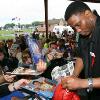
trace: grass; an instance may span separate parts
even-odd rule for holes
[[[18,33],[18,34],[31,33],[32,33],[32,30],[30,29],[23,29],[25,30],[21,30],[19,33],[19,31],[9,30],[0,30],[0,40],[3,40],[14,39],[14,34]]]

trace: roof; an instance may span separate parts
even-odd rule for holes
[[[48,20],[48,25],[53,25],[51,24],[55,25],[53,24],[59,24],[61,20],[65,25],[66,23],[66,21],[62,18],[60,19],[54,19]],[[46,23],[44,21],[39,23],[41,24],[39,25]]]

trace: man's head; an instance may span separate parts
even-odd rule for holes
[[[69,25],[73,28],[74,28],[74,30],[84,36],[87,36],[91,34],[94,28],[95,24],[96,17],[95,16],[92,12],[90,8],[84,3],[80,1],[74,1],[76,2],[72,2],[67,8],[65,12],[65,19]]]

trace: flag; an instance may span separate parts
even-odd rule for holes
[[[14,18],[12,18],[12,21],[16,19]]]
[[[16,20],[20,21],[20,18],[18,17],[12,18],[12,22],[14,20]]]

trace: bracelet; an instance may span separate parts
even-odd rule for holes
[[[16,91],[16,87],[15,89],[14,83],[12,83],[13,89],[15,91]]]
[[[87,92],[92,92],[93,88],[93,79],[92,78],[88,78],[88,87]]]

